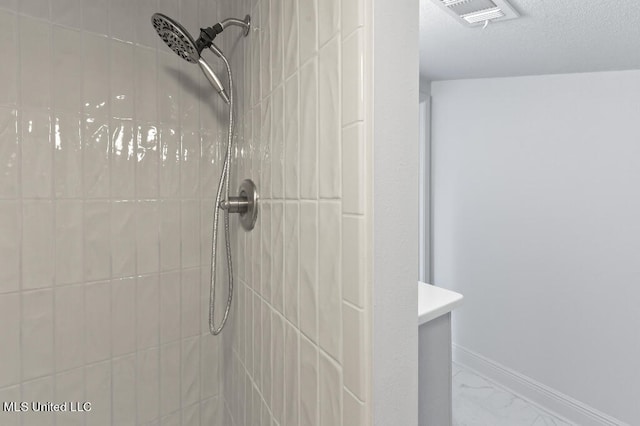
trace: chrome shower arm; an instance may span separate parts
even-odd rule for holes
[[[241,20],[236,18],[228,18],[224,20],[219,23],[223,30],[230,26],[238,26],[244,29],[244,36],[247,36],[249,34],[251,22],[249,15],[246,15],[245,19]]]

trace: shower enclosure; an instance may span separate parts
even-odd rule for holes
[[[372,22],[367,13],[374,1],[202,0],[113,1],[0,1],[0,49],[2,57],[0,96],[0,401],[91,402],[91,412],[0,412],[0,424],[183,425],[363,425],[372,423],[373,226],[372,74]],[[215,39],[219,52],[204,51],[200,68],[169,50],[148,21],[155,12],[171,18],[192,35],[217,23],[243,26],[244,20],[224,21],[229,17],[251,16],[251,31],[230,27]],[[218,256],[214,326],[210,328],[211,254],[215,211],[228,217],[228,231],[233,267]],[[260,192],[258,216],[230,214],[255,200],[244,180],[251,179]],[[209,331],[219,331],[229,297],[228,274],[233,278],[233,299],[224,328],[216,338]],[[222,235],[213,247],[221,254],[228,250]],[[222,54],[233,72],[233,91]],[[229,145],[228,124],[232,112],[234,127]],[[228,176],[221,191],[216,191],[220,176]]]

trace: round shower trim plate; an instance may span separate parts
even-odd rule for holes
[[[251,231],[255,226],[257,220],[259,207],[258,207],[259,195],[255,183],[250,179],[245,179],[241,184],[239,188],[239,198],[247,200],[247,210],[239,214],[239,220],[241,225],[245,231]]]

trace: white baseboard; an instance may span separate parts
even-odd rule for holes
[[[452,353],[454,362],[472,370],[489,379],[497,384],[510,390],[515,394],[549,412],[571,423],[582,426],[631,426],[626,423],[620,421],[587,405],[530,378],[499,364],[494,361],[454,343]]]

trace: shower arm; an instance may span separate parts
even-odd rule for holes
[[[230,26],[238,26],[244,29],[244,35],[245,37],[249,34],[251,22],[249,15],[246,15],[244,21],[236,18],[228,18],[224,20],[219,23],[223,30]]]

